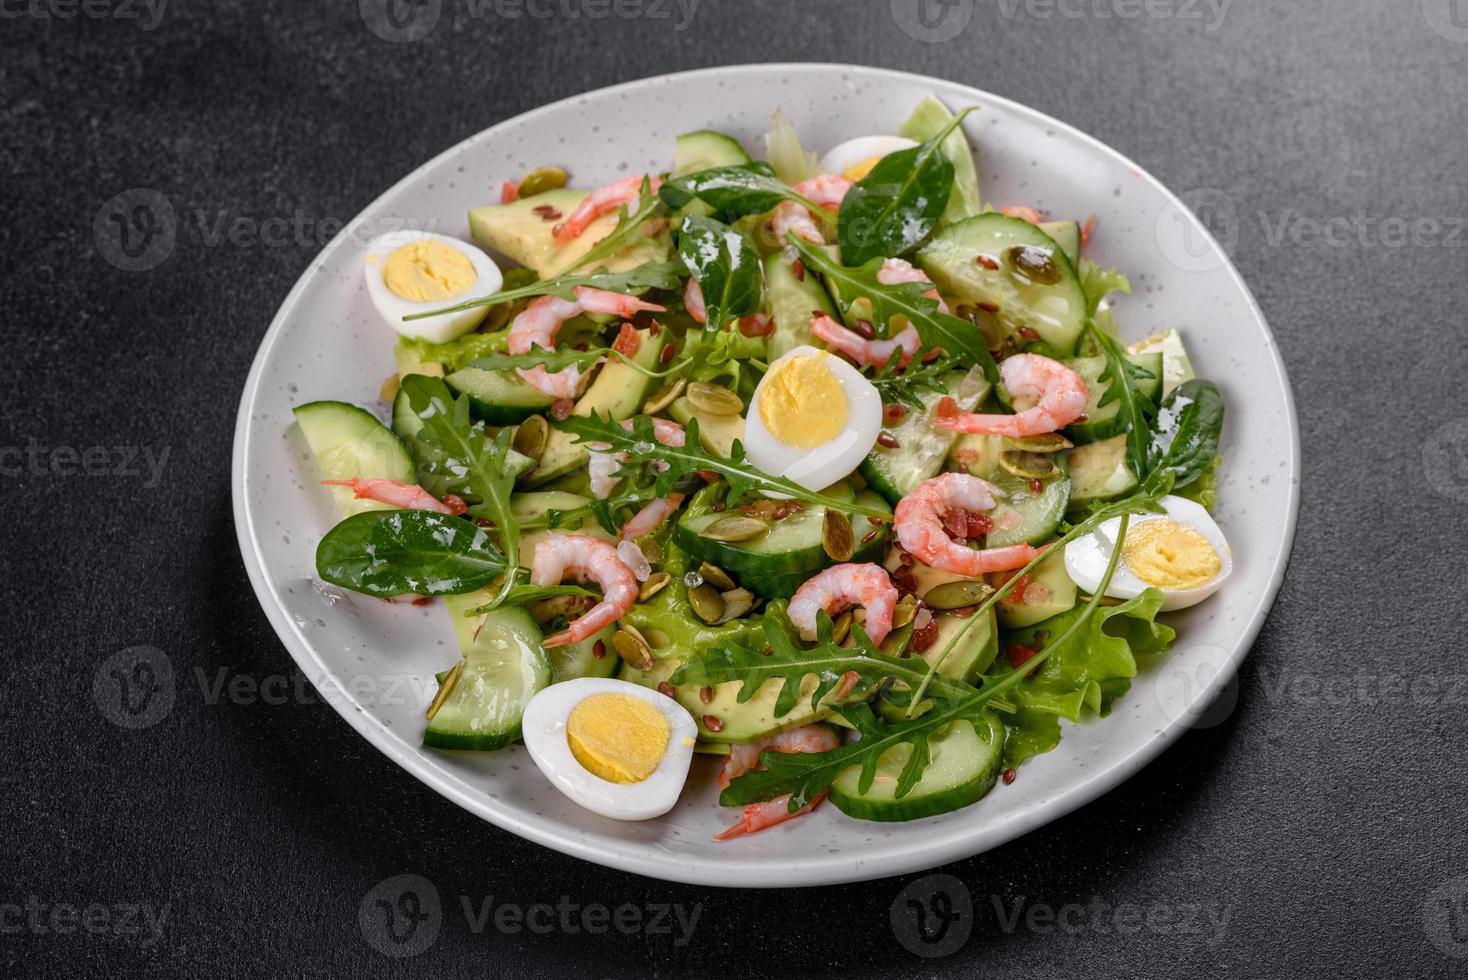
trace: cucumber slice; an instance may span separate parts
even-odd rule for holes
[[[1089,400],[1084,413],[1086,420],[1074,423],[1065,429],[1066,435],[1078,445],[1112,437],[1124,431],[1124,425],[1118,415],[1119,403],[1115,400],[1101,404],[1111,386],[1111,381],[1104,382],[1099,379],[1106,367],[1105,357],[1075,358],[1064,363],[1083,378],[1089,393]],[[1149,376],[1137,378],[1137,388],[1142,394],[1155,399],[1161,389],[1163,373],[1163,356],[1161,352],[1141,354],[1126,354],[1127,360],[1145,370]]]
[[[601,678],[611,677],[616,671],[620,660],[612,645],[612,636],[616,631],[615,626],[610,626],[578,643],[561,645],[548,651],[552,684],[586,677]],[[596,656],[599,648],[602,655]]]
[[[424,744],[433,748],[484,751],[496,750],[519,740],[524,709],[529,700],[550,683],[550,662],[542,643],[542,632],[525,608],[503,607],[480,617],[466,617],[464,613],[487,600],[484,590],[466,595],[444,597],[466,662],[453,689],[424,732]]]
[[[1017,333],[1022,325],[1032,328],[1044,342],[1062,353],[1074,352],[1086,319],[1086,300],[1075,268],[1062,247],[1035,225],[992,211],[945,227],[918,252],[918,262],[944,293],[957,296],[964,303],[998,306],[997,318],[1009,331]],[[1056,282],[1038,283],[1016,273],[1008,255],[1011,249],[1027,246],[1048,257]],[[990,269],[978,263],[981,257],[998,268]]]
[[[1139,481],[1126,462],[1126,435],[1122,435],[1076,447],[1065,454],[1068,465],[1071,483],[1070,501],[1077,504],[1092,501],[1104,501],[1116,499],[1136,488]]]
[[[730,166],[751,163],[752,159],[739,143],[730,136],[710,130],[703,130],[682,134],[676,138],[674,176],[679,177],[716,167]]]
[[[992,482],[1006,495],[988,515],[996,524],[986,538],[986,547],[1004,547],[1021,543],[1039,544],[1052,537],[1063,519],[1072,493],[1071,478],[1060,476],[1044,482],[1040,494],[1031,492],[1028,481],[1007,474],[993,478]]]
[[[924,392],[921,410],[910,408],[899,424],[886,428],[898,444],[896,448],[874,447],[860,465],[859,470],[870,486],[894,506],[920,483],[935,476],[942,468],[957,434],[933,428],[929,423],[938,402],[945,397],[954,397],[962,411],[972,411],[987,394],[991,386],[975,371],[970,377],[955,373],[947,378],[948,392]]]
[[[520,423],[530,416],[545,411],[554,403],[555,399],[524,382],[519,376],[509,371],[496,371],[467,367],[448,375],[444,381],[455,394],[464,394],[469,397],[472,414],[489,425],[500,426]]]
[[[809,274],[799,277],[780,251],[764,259],[765,299],[769,314],[774,322],[774,331],[769,340],[768,355],[770,363],[797,347],[815,343],[810,328],[814,310],[832,316],[836,315],[828,294],[817,276]]]
[[[1076,221],[1043,222],[1038,225],[1040,229],[1052,238],[1063,249],[1074,265],[1078,266],[1080,259],[1081,242],[1080,227]]]
[[[674,542],[696,561],[707,561],[724,569],[745,587],[766,598],[788,597],[811,575],[834,562],[824,552],[822,537],[825,507],[808,506],[773,524],[768,533],[754,540],[738,542],[720,542],[705,537],[703,532],[713,522],[727,516],[722,513],[685,515],[674,529]],[[858,544],[854,562],[880,560],[886,551],[889,524],[874,522],[864,516],[851,517],[853,532]],[[853,499],[866,506],[889,509],[881,497],[870,491],[864,491]],[[824,492],[834,497],[843,492],[834,487]]]
[[[295,418],[314,456],[323,478],[329,480],[386,479],[409,483],[416,483],[416,473],[412,458],[403,442],[374,416],[362,408],[338,401],[318,401],[301,405],[294,409]],[[390,505],[356,498],[352,490],[345,487],[328,487],[344,517],[372,510],[396,509]]]
[[[889,822],[910,820],[949,812],[975,803],[993,787],[1002,768],[1002,753],[1006,732],[995,713],[983,709],[974,723],[961,719],[929,739],[930,762],[916,785],[899,800],[895,795],[899,775],[911,752],[911,745],[899,745],[883,753],[878,762],[874,781],[864,794],[859,791],[860,767],[852,767],[836,778],[830,789],[830,800],[841,812],[859,819]]]

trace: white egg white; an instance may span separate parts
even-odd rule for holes
[[[918,145],[915,141],[900,136],[884,135],[870,135],[851,139],[835,146],[819,161],[818,166],[824,173],[840,175],[857,165],[873,158],[879,158],[900,150]]]
[[[1105,594],[1110,597],[1125,599],[1133,598],[1149,587],[1159,588],[1164,596],[1162,611],[1169,611],[1189,607],[1211,596],[1229,576],[1233,567],[1231,552],[1224,534],[1207,510],[1196,502],[1177,496],[1168,496],[1161,499],[1166,516],[1195,530],[1205,538],[1217,553],[1221,562],[1219,573],[1204,585],[1189,589],[1175,589],[1150,585],[1130,570],[1124,557],[1119,560]],[[1114,518],[1102,523],[1095,531],[1068,544],[1065,549],[1065,567],[1072,580],[1083,590],[1093,593],[1100,583],[1115,545],[1121,518]],[[1133,514],[1130,519],[1128,535],[1147,520],[1158,519],[1163,515]]]
[[[854,366],[838,357],[810,346],[800,346],[773,362],[752,396],[746,416],[743,443],[749,460],[766,473],[786,478],[810,490],[820,490],[848,476],[870,452],[880,432],[882,420],[882,403],[880,393]],[[780,441],[765,427],[760,410],[761,398],[768,379],[775,376],[779,365],[791,358],[821,356],[842,387],[848,401],[848,417],[842,431],[827,443],[811,448],[796,447]]]
[[[440,309],[474,297],[485,296],[500,290],[503,280],[501,271],[485,252],[474,245],[448,236],[422,231],[404,230],[383,235],[372,243],[365,256],[364,267],[368,293],[379,314],[400,336],[442,344],[476,328],[487,314],[487,307],[478,307],[456,313],[411,321],[404,321],[404,316]],[[436,240],[464,255],[475,268],[476,280],[466,293],[447,301],[415,302],[396,295],[384,282],[384,272],[388,258],[401,247],[421,240]]]
[[[612,678],[582,678],[549,686],[534,696],[526,707],[522,725],[524,742],[539,770],[567,797],[588,810],[613,819],[633,821],[654,818],[667,812],[676,804],[690,768],[697,731],[693,717],[676,700],[649,688]],[[657,709],[669,722],[670,731],[667,749],[649,778],[635,783],[614,783],[591,773],[573,756],[567,737],[567,722],[573,708],[589,696],[610,693],[637,698]]]

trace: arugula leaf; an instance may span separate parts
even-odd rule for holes
[[[553,295],[569,301],[575,298],[574,290],[577,285],[632,295],[656,288],[675,289],[681,280],[682,265],[671,260],[660,260],[646,263],[624,272],[611,272],[603,271],[580,274],[566,274],[536,282],[526,286],[504,290],[433,311],[412,314],[404,317],[404,321],[412,321],[528,297]]]
[[[710,168],[664,182],[659,193],[663,202],[671,208],[680,208],[696,197],[717,211],[740,216],[763,213],[788,200],[801,204],[817,215],[828,214],[825,210],[781,181],[767,162],[752,163]]]
[[[558,428],[576,434],[578,443],[606,443],[610,451],[627,453],[634,464],[649,462],[667,464],[656,477],[655,490],[656,496],[664,496],[703,472],[711,472],[725,479],[729,486],[728,501],[733,504],[760,494],[782,494],[810,504],[829,507],[851,514],[861,514],[883,522],[890,521],[891,515],[883,509],[835,500],[784,478],[766,474],[746,460],[742,444],[736,440],[730,457],[726,459],[704,449],[699,439],[697,418],[687,424],[684,447],[665,446],[655,438],[652,420],[646,416],[638,416],[630,433],[608,415],[594,415],[587,418],[573,416],[555,424]]]
[[[818,684],[810,691],[812,709],[851,672],[873,681],[892,679],[904,681],[910,690],[923,681],[927,663],[914,658],[900,659],[882,654],[858,623],[850,628],[857,647],[849,650],[832,641],[830,617],[819,613],[816,645],[808,650],[796,642],[797,633],[788,615],[786,601],[771,601],[763,617],[764,640],[769,653],[729,641],[686,662],[669,679],[674,685],[693,684],[704,686],[741,680],[737,703],[746,703],[770,680],[778,678],[784,680],[774,706],[774,717],[781,718],[795,708],[807,676],[815,675]],[[973,686],[941,676],[928,693],[941,697],[956,698],[974,693]]]
[[[1014,768],[1027,759],[1054,748],[1060,739],[1059,717],[1077,722],[1086,708],[1100,716],[1108,714],[1115,700],[1127,692],[1138,669],[1136,655],[1163,652],[1176,636],[1175,629],[1155,621],[1163,601],[1162,592],[1151,588],[1118,605],[1101,607],[1087,627],[1056,648],[1035,674],[1012,690],[1008,697],[1017,710],[1003,718],[1010,733],[1004,748],[1004,768]],[[1047,645],[1047,637],[1062,634],[1081,610],[1074,609],[1009,634],[1010,641],[1036,650]]]
[[[407,439],[423,485],[438,497],[454,492],[468,503],[470,516],[492,520],[499,535],[506,568],[519,565],[519,527],[511,508],[511,496],[520,468],[510,464],[512,428],[504,427],[494,438],[488,438],[483,423],[471,421],[468,396],[461,395],[455,400],[443,380],[413,374],[403,380],[402,390],[407,393],[409,407],[423,424]],[[514,576],[508,576],[497,600],[502,602]]]
[[[688,216],[684,221],[679,235],[678,254],[689,272],[698,283],[703,296],[706,312],[705,331],[719,331],[728,320],[751,314],[759,308],[762,296],[763,270],[758,253],[743,234],[713,219],[700,216]]]
[[[931,233],[946,208],[954,186],[954,165],[942,151],[941,144],[974,107],[963,109],[934,135],[917,146],[891,153],[881,158],[866,177],[854,184],[844,197],[838,215],[838,235],[843,263],[856,267],[871,260],[897,256],[915,247]]]
[[[1115,268],[1105,269],[1090,259],[1082,258],[1078,272],[1081,288],[1086,298],[1088,316],[1095,317],[1101,302],[1110,292],[1132,293],[1128,278]]]
[[[378,598],[404,594],[431,595],[463,594],[480,589],[502,574],[509,563],[485,530],[462,518],[427,511],[393,510],[364,512],[345,519],[325,534],[316,551],[317,574],[326,582]]]
[[[982,677],[976,692],[954,700],[937,703],[932,710],[916,718],[889,723],[880,723],[867,704],[844,705],[836,710],[859,732],[860,740],[826,752],[811,754],[762,753],[760,761],[764,768],[753,770],[733,780],[721,794],[720,803],[726,806],[748,805],[790,793],[789,809],[792,813],[811,802],[843,772],[855,766],[860,766],[859,793],[871,789],[879,760],[887,751],[902,745],[910,745],[910,755],[899,776],[894,792],[897,799],[905,797],[919,781],[930,758],[928,741],[934,733],[959,720],[976,721],[979,711],[1016,686],[1084,629],[1097,612],[1115,569],[1128,526],[1128,515],[1123,515],[1112,555],[1095,594],[1064,630],[1023,666],[1002,674]]]
[[[625,205],[620,209],[618,222],[610,232],[565,271],[569,273],[605,260],[617,254],[640,232],[643,224],[653,218],[662,206],[659,197],[652,192],[649,178],[644,177],[639,192],[637,206],[630,211]]]
[[[1127,463],[1139,479],[1144,479],[1149,471],[1148,462],[1152,437],[1150,419],[1156,415],[1156,405],[1139,389],[1138,380],[1145,371],[1126,359],[1124,348],[1118,340],[1097,327],[1094,320],[1087,320],[1087,328],[1100,354],[1107,362],[1097,381],[1107,383],[1106,393],[1098,400],[1098,407],[1117,402],[1118,408],[1117,416],[1125,428]]]
[[[591,348],[583,351],[572,348],[559,349],[552,351],[535,345],[530,352],[522,354],[500,354],[479,358],[471,362],[469,366],[481,369],[503,371],[517,369],[527,369],[540,366],[553,373],[574,365],[585,371],[602,358],[612,354],[609,348]]]
[[[896,357],[868,377],[882,397],[883,402],[904,404],[919,410],[925,410],[926,406],[922,397],[922,392],[944,393],[948,392],[947,375],[961,368],[955,356],[945,355],[929,363],[914,361],[904,369],[898,369]]]
[[[1177,386],[1165,399],[1157,415],[1158,429],[1148,446],[1149,481],[1167,472],[1173,476],[1173,488],[1188,487],[1215,468],[1225,411],[1224,401],[1216,385],[1204,379],[1190,379]]]
[[[998,368],[984,342],[982,334],[975,325],[957,317],[939,312],[937,299],[923,294],[934,287],[920,282],[909,282],[885,285],[876,278],[884,259],[875,257],[861,267],[851,268],[837,262],[823,249],[814,247],[790,234],[786,240],[796,249],[805,268],[825,276],[844,317],[858,299],[866,299],[871,305],[874,322],[885,328],[892,318],[901,317],[914,326],[925,348],[939,347],[965,365],[979,365],[992,385],[999,382]]]

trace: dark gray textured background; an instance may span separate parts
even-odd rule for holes
[[[1456,0],[1237,0],[1220,11],[1190,1],[1066,0],[1062,17],[1041,0],[980,0],[957,39],[924,44],[899,31],[888,2],[699,2],[687,31],[668,20],[468,17],[469,0],[447,0],[438,28],[417,43],[390,44],[367,30],[354,2],[170,2],[157,26],[6,0],[0,20],[0,320],[6,327],[0,421],[6,614],[0,688],[0,963],[6,976],[66,976],[931,975],[952,972],[1000,976],[1462,976],[1468,973],[1463,537],[1468,525],[1464,156],[1468,127],[1468,6]],[[479,822],[404,774],[311,697],[206,696],[200,683],[297,677],[246,583],[230,515],[229,451],[239,390],[272,313],[315,252],[323,221],[344,221],[419,162],[484,127],[553,99],[646,74],[722,63],[808,59],[890,66],[955,79],[1025,102],[1115,145],[1179,192],[1213,187],[1235,205],[1211,216],[1275,329],[1297,393],[1305,450],[1300,529],[1288,580],[1237,685],[1210,719],[1127,784],[1067,819],[951,869],[971,899],[940,879],[973,935],[946,958],[889,923],[901,889],[925,876],[809,891],[746,893],[668,885],[567,859]],[[473,932],[459,896],[494,905],[702,903],[692,943],[664,935]],[[178,246],[151,272],[124,273],[100,255],[93,220],[112,196],[134,187],[159,191],[179,214]],[[402,873],[426,876],[444,903],[436,940],[415,960],[387,959],[359,926],[358,911],[379,881]],[[138,644],[160,649],[174,669],[175,703],[159,723],[133,732],[109,723],[92,684],[106,658]],[[75,474],[65,450],[128,445],[169,453],[159,478]],[[269,242],[209,240],[218,216],[252,225],[300,215],[306,231]],[[127,933],[120,906],[168,908],[160,940]],[[97,904],[93,931],[57,932],[51,911]],[[1088,908],[1061,930],[1044,917],[1071,902]],[[91,457],[94,470],[125,461],[110,448]],[[1311,234],[1309,222],[1335,220],[1333,241]],[[1180,931],[1197,905],[1201,932]]]

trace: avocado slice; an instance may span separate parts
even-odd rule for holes
[[[705,449],[727,459],[731,455],[734,440],[742,440],[744,435],[744,418],[737,415],[715,415],[695,409],[685,396],[681,396],[669,406],[668,412],[675,421],[686,426],[691,419],[698,418],[700,441]]]
[[[591,223],[583,234],[563,245],[556,245],[553,228],[588,195],[585,191],[560,188],[505,204],[491,205],[473,209],[468,213],[471,233],[476,242],[534,271],[541,278],[547,278],[569,269],[599,241],[614,229],[618,221],[617,213],[604,215]],[[668,246],[665,240],[643,238],[630,245],[619,254],[603,263],[609,271],[620,272],[666,257]]]
[[[1016,596],[1012,593],[998,603],[998,623],[1006,629],[1016,629],[1032,625],[1074,608],[1077,598],[1077,589],[1066,570],[1063,559],[1063,548],[1053,551],[1029,573],[1031,584],[1022,596]],[[1002,584],[999,575],[992,584]],[[1009,599],[1020,599],[1016,603]]]

